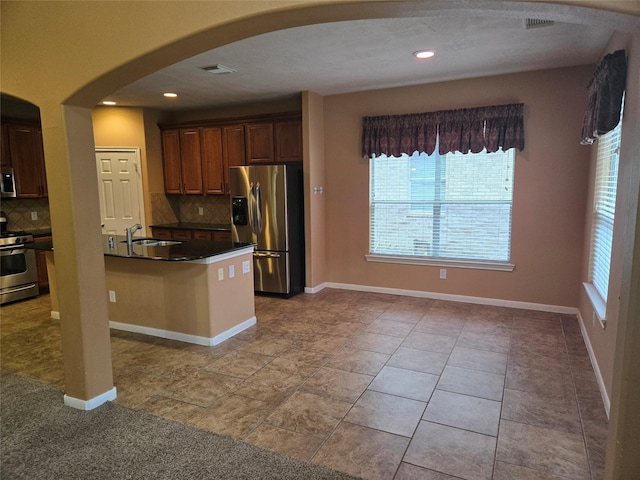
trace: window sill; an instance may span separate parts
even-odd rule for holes
[[[593,284],[589,283],[583,283],[584,288],[591,303],[595,314],[598,318],[599,321],[602,328],[605,328],[606,318],[606,303],[596,289]]]
[[[506,262],[476,261],[472,260],[458,260],[448,259],[422,258],[410,256],[371,254],[365,256],[367,261],[372,262],[432,266],[455,268],[463,268],[502,271],[513,271],[516,265]]]

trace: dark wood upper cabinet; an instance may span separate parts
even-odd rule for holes
[[[162,132],[163,160],[164,174],[165,192],[168,194],[178,194],[182,193],[183,186],[181,170],[180,147],[180,136],[178,130],[166,130]]]
[[[250,164],[266,164],[296,162],[302,162],[302,125],[299,113],[287,113],[235,119],[224,119],[165,125],[160,125],[162,137],[165,190],[166,194],[228,194],[228,171],[230,166],[242,166]]]
[[[47,188],[41,128],[39,127],[24,125],[7,125],[8,140],[11,162],[15,175],[17,198],[31,198],[46,197],[48,193]]]
[[[203,181],[200,134],[199,129],[180,129],[180,151],[183,187],[183,193],[188,194],[203,194]]]
[[[245,127],[242,125],[224,126],[223,129],[224,137],[223,150],[225,169],[231,166],[244,166],[247,164],[246,159],[245,136]]]
[[[202,163],[204,174],[204,193],[209,194],[223,194],[225,190],[224,183],[225,183],[223,163],[223,141],[222,128],[218,127],[207,127],[200,130]]]
[[[11,159],[10,154],[8,132],[6,124],[1,124],[1,140],[0,163],[0,167],[11,167]]]
[[[274,163],[274,148],[273,123],[250,124],[246,126],[246,138],[247,160],[248,164],[265,163]]]
[[[293,120],[289,121],[275,121],[275,163],[301,162],[303,158],[302,129],[302,124],[301,120]]]

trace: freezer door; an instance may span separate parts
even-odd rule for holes
[[[252,228],[254,221],[255,192],[253,176],[253,167],[229,167],[229,187],[230,191],[232,216],[231,221],[232,239],[234,242],[255,243],[256,237]]]
[[[289,256],[288,252],[274,252],[256,251],[254,254],[254,285],[255,291],[269,293],[286,294],[290,294],[289,267]]]
[[[288,239],[287,212],[286,169],[285,165],[274,165],[272,166],[256,166],[254,180],[255,222],[255,236],[257,245],[256,250],[285,251],[289,250]]]

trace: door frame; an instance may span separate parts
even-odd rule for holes
[[[138,167],[137,172],[137,184],[140,194],[138,200],[138,206],[141,218],[140,222],[143,228],[141,232],[146,232],[146,217],[144,197],[144,192],[142,174],[141,147],[121,147],[123,146],[116,147],[96,146],[94,150],[95,153],[104,152],[117,152],[132,153],[135,155]],[[96,169],[96,176],[98,173]]]

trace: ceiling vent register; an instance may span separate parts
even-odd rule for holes
[[[524,21],[524,25],[526,29],[530,29],[535,28],[551,26],[555,23],[554,22],[553,20],[544,19],[540,19],[526,18]]]
[[[232,68],[220,64],[216,64],[214,65],[205,67],[201,67],[203,71],[204,70],[210,73],[215,74],[225,74],[232,73],[236,71]]]

